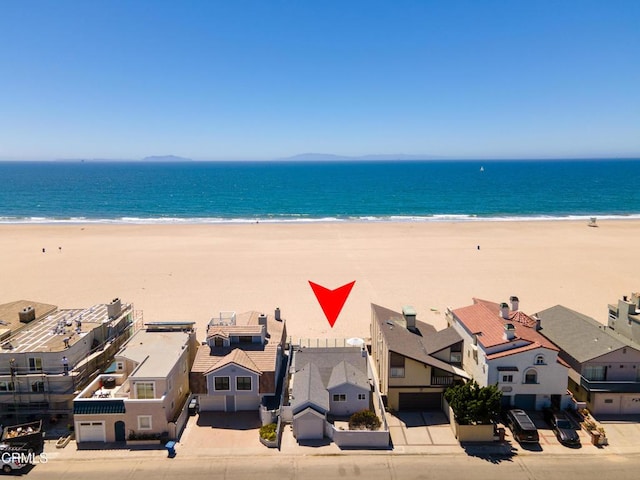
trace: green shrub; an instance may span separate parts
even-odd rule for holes
[[[352,430],[364,429],[373,430],[377,430],[380,428],[381,424],[380,420],[374,412],[370,410],[363,410],[353,414],[350,418],[349,423],[349,428]]]
[[[497,385],[490,385],[486,387],[480,387],[475,380],[463,384],[454,386],[447,389],[444,394],[446,400],[453,411],[456,421],[461,425],[490,424],[497,418],[500,411],[502,392],[498,389]]]
[[[277,426],[274,422],[269,424],[265,425],[260,428],[260,437],[266,440],[271,441],[275,441],[277,437],[276,430]]]

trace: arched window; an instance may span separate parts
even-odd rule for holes
[[[525,372],[524,383],[527,384],[537,384],[537,371],[534,369],[530,369]]]
[[[545,364],[544,356],[542,355],[537,355],[535,358],[535,364],[537,365],[541,365]]]

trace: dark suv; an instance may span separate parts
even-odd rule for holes
[[[539,435],[536,427],[525,411],[518,409],[508,410],[506,417],[506,421],[513,434],[513,437],[520,443],[539,443]]]
[[[564,412],[559,411],[548,408],[544,410],[544,417],[548,424],[550,425],[558,440],[561,444],[569,446],[580,446],[580,441],[579,436],[572,422]]]

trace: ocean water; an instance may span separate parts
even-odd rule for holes
[[[640,218],[640,160],[602,160],[559,161],[420,161],[348,162],[194,162],[170,163],[113,162],[0,162],[0,223],[96,222],[101,223],[182,223],[362,221],[443,221],[522,220],[584,218]]]

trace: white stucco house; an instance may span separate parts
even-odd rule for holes
[[[497,384],[502,393],[503,407],[536,410],[552,405],[563,408],[570,404],[570,395],[567,389],[569,365],[559,357],[559,348],[539,332],[540,322],[519,310],[519,301],[517,297],[510,297],[511,305],[504,303],[500,304],[474,298],[472,305],[456,309],[447,309],[446,315],[448,324],[456,329],[464,340],[464,367],[468,374],[482,386]]]

